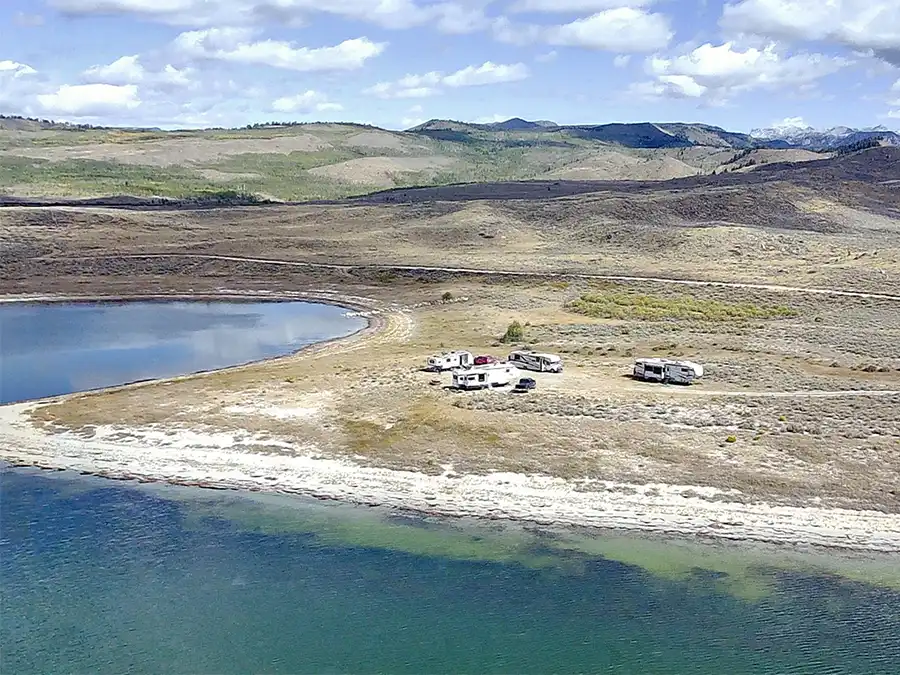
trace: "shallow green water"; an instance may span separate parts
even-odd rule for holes
[[[0,562],[3,610],[0,637],[3,673],[275,673],[525,673],[578,672],[632,674],[811,674],[896,675],[900,669],[900,593],[890,588],[895,560],[880,561],[623,537],[547,533],[500,525],[434,521],[371,510],[287,498],[124,484],[77,476],[16,470],[2,472]],[[870,578],[874,583],[854,582],[846,577]]]

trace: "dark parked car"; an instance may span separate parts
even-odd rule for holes
[[[536,383],[535,379],[531,378],[521,378],[514,387],[515,391],[524,392],[532,390],[536,388]]]

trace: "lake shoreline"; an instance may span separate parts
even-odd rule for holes
[[[874,511],[738,503],[707,487],[578,483],[548,476],[500,473],[483,476],[454,474],[449,466],[442,476],[361,466],[349,460],[318,456],[314,448],[298,448],[292,457],[231,449],[231,445],[265,444],[251,436],[226,438],[221,434],[204,434],[185,431],[162,432],[123,427],[93,429],[94,439],[69,431],[58,433],[40,431],[28,418],[30,411],[47,403],[31,402],[0,406],[0,459],[12,466],[54,470],[68,470],[115,480],[158,482],[208,489],[290,494],[452,518],[511,521],[540,525],[626,531],[663,535],[890,554],[900,553],[900,516]]]
[[[16,466],[75,471],[112,479],[167,483],[205,488],[292,494],[443,516],[516,521],[534,524],[593,528],[873,552],[900,553],[900,515],[875,511],[812,507],[807,505],[771,506],[763,502],[742,503],[726,490],[698,486],[657,483],[637,484],[606,481],[576,481],[544,475],[517,473],[456,473],[449,464],[439,476],[416,471],[363,466],[344,455],[329,455],[314,444],[292,445],[255,435],[127,425],[89,425],[88,433],[64,429],[43,432],[29,416],[33,410],[69,399],[186,381],[312,355],[377,335],[389,324],[378,302],[363,297],[324,292],[266,294],[225,291],[220,294],[154,294],[159,300],[261,300],[325,302],[361,312],[369,325],[351,334],[310,345],[292,354],[227,368],[0,406],[0,459]],[[76,296],[87,303],[114,297],[121,301],[148,299],[149,295]],[[67,302],[74,297],[41,296],[43,302]],[[36,296],[9,298],[5,301],[34,302]],[[267,454],[266,448],[275,446],[284,454]]]
[[[370,299],[325,292],[293,292],[273,294],[248,291],[230,291],[221,294],[209,293],[194,294],[184,293],[126,294],[110,295],[94,294],[78,296],[57,295],[0,295],[0,305],[15,304],[53,305],[62,304],[126,304],[132,302],[209,302],[238,303],[247,302],[300,303],[326,304],[353,312],[366,320],[366,325],[348,334],[312,343],[281,355],[253,360],[221,368],[208,369],[171,377],[143,379],[110,386],[87,389],[72,393],[0,405],[0,409],[5,405],[25,403],[41,403],[60,402],[68,398],[89,394],[100,394],[179,381],[249,368],[295,356],[324,350],[336,343],[360,339],[381,329],[384,323]]]

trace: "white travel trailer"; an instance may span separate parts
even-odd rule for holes
[[[509,353],[508,362],[521,369],[530,370],[540,372],[553,372],[560,373],[563,369],[562,360],[558,355],[546,353],[540,353],[533,351],[520,350]]]
[[[660,358],[644,358],[635,361],[633,369],[633,377],[647,381],[680,384],[690,384],[697,379],[703,376],[704,372],[703,366],[697,363],[689,361],[678,361]]]
[[[465,369],[455,370],[452,375],[452,387],[459,389],[478,389],[505,386],[509,385],[517,375],[518,369],[508,363],[492,363]]]
[[[426,369],[433,371],[444,371],[459,368],[467,368],[473,366],[474,358],[471,352],[460,350],[441,353],[443,354],[429,356],[426,361]]]

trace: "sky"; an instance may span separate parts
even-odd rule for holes
[[[171,128],[228,127],[271,121],[349,121],[402,130],[432,118],[487,122],[516,117],[567,124],[651,121],[705,122],[736,131],[775,126],[900,127],[900,0],[1,0],[0,15],[0,113],[80,123]]]

